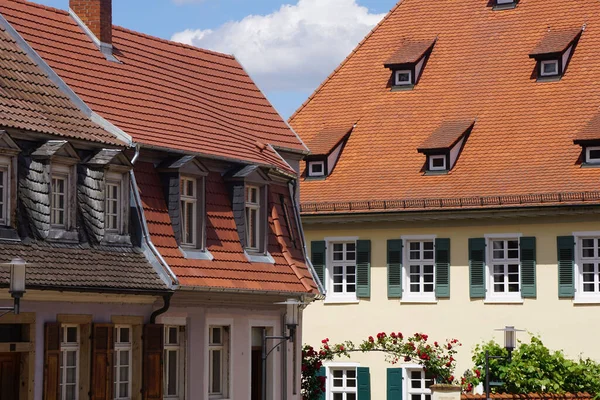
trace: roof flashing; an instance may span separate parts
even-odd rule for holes
[[[112,44],[103,42],[97,37],[81,19],[71,8],[68,9],[69,14],[86,35],[91,39],[94,44],[104,56],[108,61],[112,62],[121,63],[113,54],[113,48]]]

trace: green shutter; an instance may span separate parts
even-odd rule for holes
[[[387,240],[387,265],[388,287],[388,298],[402,298],[402,283],[401,279],[402,273],[402,260],[403,242],[401,239]]]
[[[450,238],[441,238],[435,240],[435,255],[436,297],[439,298],[450,298]]]
[[[520,251],[521,273],[521,294],[523,298],[536,298],[536,237],[522,237],[520,240]]]
[[[370,298],[370,284],[371,250],[371,240],[357,240],[357,256],[356,254],[357,261],[357,298]]]
[[[469,264],[470,286],[470,298],[485,298],[485,248],[486,246],[484,238],[471,238],[469,241]]]
[[[575,248],[575,238],[572,236],[557,237],[558,269],[559,298],[573,298],[575,290],[574,285],[574,270]]]
[[[324,280],[325,275],[326,259],[326,241],[311,241],[311,261],[316,273],[318,278],[321,282],[322,286],[327,290]]]
[[[371,400],[370,379],[370,373],[368,367],[357,367],[357,386],[358,400]]]
[[[402,378],[403,368],[387,368],[387,400],[402,400]]]
[[[317,377],[326,377],[326,369],[325,367],[321,367],[317,373]],[[325,391],[321,393],[321,394],[318,398],[318,400],[325,400],[326,398],[326,391]]]

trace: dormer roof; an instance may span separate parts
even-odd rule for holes
[[[600,143],[600,113],[598,113],[589,121],[583,129],[578,132],[574,141],[575,144],[584,144],[592,142]]]
[[[583,31],[581,27],[580,28],[566,29],[550,29],[530,53],[530,58],[537,58],[544,55],[564,53],[573,42],[580,36]]]
[[[465,120],[461,121],[445,121],[418,147],[418,151],[422,153],[438,150],[448,150],[458,143],[469,131],[473,126],[475,122],[474,120]]]
[[[330,154],[341,142],[349,137],[353,130],[354,126],[342,126],[340,127],[334,127],[324,128],[307,143],[312,156],[325,156]]]
[[[416,63],[425,56],[435,43],[435,39],[419,40],[404,40],[401,45],[383,65],[387,68],[392,68],[398,65],[412,64]]]

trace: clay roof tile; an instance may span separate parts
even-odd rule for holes
[[[383,65],[387,68],[395,65],[410,64],[415,63],[421,59],[430,48],[434,45],[435,39],[430,40],[405,40],[401,45]]]
[[[455,145],[470,129],[474,124],[474,120],[469,120],[465,121],[448,121],[444,122],[419,146],[418,151],[423,152],[430,150],[448,149]]]
[[[530,56],[534,58],[540,55],[558,53],[563,53],[568,47],[582,32],[582,28],[577,28],[575,29],[567,29],[549,30],[545,35],[538,43],[535,48],[531,51]]]
[[[311,155],[327,155],[344,139],[351,134],[353,127],[332,127],[323,129],[308,142],[307,145],[311,151]]]

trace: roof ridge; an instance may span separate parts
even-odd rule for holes
[[[289,118],[288,121],[291,125],[292,120],[296,117],[299,112],[307,106],[310,102],[321,90],[341,69],[350,59],[362,46],[380,27],[383,23],[387,21],[391,16],[400,6],[405,0],[399,0],[398,2],[378,24],[373,28],[371,30],[351,52],[334,70],[315,90],[300,106]]]
[[[225,53],[215,51],[179,42],[167,39],[162,38],[144,33],[127,28],[117,25],[113,25],[113,29],[119,30],[145,38],[157,41],[171,45],[209,54],[237,61],[233,55]]]

